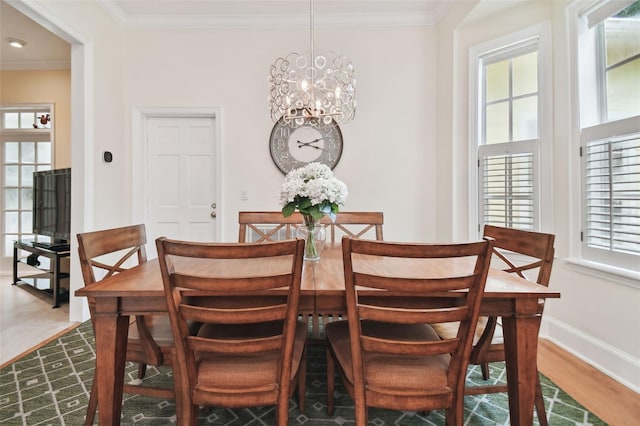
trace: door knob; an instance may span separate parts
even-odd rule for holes
[[[210,214],[211,218],[216,218],[217,216],[216,207],[217,209],[217,204],[215,202],[211,204],[211,206],[212,210]]]

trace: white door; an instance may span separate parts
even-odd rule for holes
[[[215,117],[147,117],[146,122],[148,175],[146,181],[146,221],[149,258],[156,257],[155,240],[159,236],[194,241],[216,241],[216,228],[215,224],[216,208],[216,173],[215,168],[216,162]]]

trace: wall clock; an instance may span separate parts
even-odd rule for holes
[[[343,147],[342,133],[337,123],[333,120],[328,124],[322,123],[316,118],[307,118],[302,124],[298,125],[281,117],[273,127],[270,137],[270,152],[275,165],[285,174],[292,170],[313,162],[318,162],[326,165],[333,169],[340,159]]]

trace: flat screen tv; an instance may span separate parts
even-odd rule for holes
[[[51,247],[68,245],[70,237],[71,205],[71,168],[34,172],[33,177],[33,234],[51,237],[51,243],[42,243],[38,245]]]

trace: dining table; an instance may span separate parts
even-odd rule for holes
[[[158,259],[153,259],[140,265],[75,291],[76,296],[92,298],[95,302],[95,314],[92,319],[95,333],[96,371],[99,423],[106,425],[116,425],[120,423],[122,400],[122,390],[128,329],[131,315],[168,314],[162,279]],[[545,299],[560,298],[560,293],[499,269],[491,268],[488,275],[479,315],[499,316],[502,320],[506,365],[510,421],[511,425],[527,426],[533,424],[534,401],[537,372],[537,351],[538,335]],[[305,262],[302,274],[300,312],[316,314],[346,312],[344,269],[340,243],[326,244],[319,261]],[[371,260],[371,267],[380,272],[393,268],[393,263]],[[456,264],[451,263],[440,267],[450,269],[448,273],[455,272]]]

